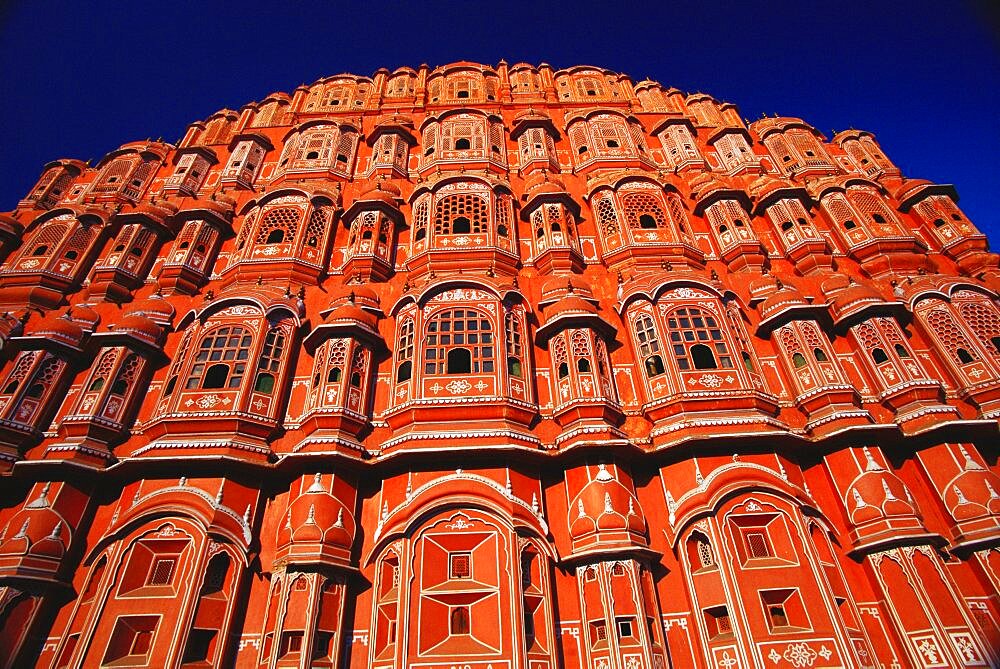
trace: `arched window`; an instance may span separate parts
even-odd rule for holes
[[[698,343],[691,347],[690,352],[692,361],[695,369],[716,369],[718,366],[712,349],[707,345]]]
[[[946,307],[942,306],[931,311],[925,315],[925,321],[942,345],[943,349],[959,364],[967,364],[973,362],[976,358],[972,353],[973,348],[960,327]]]
[[[457,308],[441,311],[434,315],[427,325],[424,351],[425,373],[432,375],[467,373],[494,373],[494,353],[492,328],[487,317],[474,309]]]
[[[687,542],[688,556],[693,570],[697,571],[703,569],[715,566],[715,556],[710,542],[706,536],[698,531],[692,533]]]
[[[626,220],[631,228],[648,229],[665,228],[668,224],[668,218],[661,201],[658,197],[653,194],[642,192],[624,194],[621,199]]]
[[[396,357],[397,368],[396,373],[396,382],[402,382],[410,380],[412,373],[412,361],[414,349],[414,325],[412,319],[407,318],[401,325],[397,336]]]
[[[513,311],[509,311],[505,316],[505,341],[507,353],[507,371],[510,376],[516,378],[523,378],[523,361],[524,351],[519,314]]]
[[[694,369],[732,369],[732,362],[726,346],[723,332],[715,317],[695,307],[681,307],[671,312],[666,320],[673,354],[679,369],[683,371]]]
[[[202,596],[222,592],[231,564],[230,558],[224,553],[217,553],[210,561],[205,573],[205,577],[201,591]]]
[[[280,369],[283,351],[286,339],[285,332],[281,326],[274,326],[267,333],[257,367],[257,374],[254,384],[254,391],[269,394],[273,392],[277,372]]]
[[[111,395],[125,396],[135,381],[140,369],[140,358],[134,354],[130,354],[123,362],[113,383],[110,390]]]
[[[660,352],[660,345],[652,318],[647,315],[641,315],[634,321],[634,327],[640,350],[640,355],[643,361],[647,377],[652,378],[666,372]]]
[[[959,314],[983,345],[984,349],[991,353],[1000,352],[1000,314],[995,305],[984,297],[977,295],[956,297],[959,303],[958,308]]]
[[[889,359],[887,354],[882,348],[876,347],[871,350],[871,355],[873,359],[876,364],[880,364],[888,361]]]
[[[472,193],[458,193],[440,198],[436,203],[434,221],[435,235],[482,233],[487,230],[489,218],[488,200],[483,196]]]
[[[591,343],[586,333],[578,330],[572,334],[571,341],[571,348],[577,371],[581,373],[590,373],[592,369],[591,361],[592,353]]]
[[[186,389],[207,389],[238,388],[246,371],[246,365],[252,341],[252,337],[248,329],[240,326],[223,326],[209,331],[203,336],[195,357],[195,361],[185,385]]]
[[[455,150],[470,150],[471,146],[469,139],[463,137],[458,139],[455,143]]]
[[[255,243],[268,245],[281,243],[285,241],[294,239],[302,213],[297,207],[281,207],[269,210],[261,220]]]

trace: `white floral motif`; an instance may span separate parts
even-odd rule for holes
[[[729,669],[734,666],[738,664],[738,660],[730,655],[729,650],[723,652],[722,658],[716,661],[717,667],[721,667],[724,669]]]
[[[782,656],[795,667],[809,667],[813,665],[817,656],[817,652],[801,641],[790,645],[784,652]]]
[[[782,659],[780,653],[779,655],[773,647],[769,652],[768,657],[773,663],[778,664]]]
[[[710,297],[710,295],[702,291],[695,290],[688,287],[679,287],[665,294],[665,297],[672,299],[708,298]]]
[[[940,652],[937,645],[932,638],[924,638],[916,647],[917,651],[926,658],[927,663],[934,664],[938,662],[938,657]]]
[[[463,394],[469,391],[473,387],[470,383],[463,379],[458,380],[453,380],[444,387],[453,395],[459,394]]]
[[[819,655],[825,660],[823,661],[828,661],[832,654],[834,653],[824,645],[822,645],[819,651]]]
[[[34,259],[29,259],[21,263],[21,268],[27,269],[31,269],[36,267],[40,265],[40,260],[32,258]]]
[[[982,659],[970,636],[963,634],[952,634],[951,637],[956,647],[962,655],[967,664],[982,664]]]
[[[216,407],[219,404],[228,404],[229,400],[221,397],[215,394],[211,394],[199,398],[196,402],[197,406],[204,409],[208,409]]]
[[[698,379],[698,383],[703,386],[709,388],[719,388],[723,383],[723,379],[719,376],[715,374],[704,374]]]

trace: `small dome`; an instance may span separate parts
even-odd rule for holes
[[[150,344],[156,346],[160,345],[163,334],[163,328],[151,319],[145,316],[136,314],[131,314],[124,317],[118,323],[111,326],[114,331],[133,335]]]
[[[576,274],[570,274],[562,276],[554,276],[545,280],[541,287],[541,298],[538,304],[543,307],[548,303],[553,302],[571,293],[588,300],[594,300],[592,289],[586,279]]]
[[[85,334],[84,330],[67,312],[60,316],[47,318],[42,321],[32,330],[30,334],[39,337],[50,338],[60,343],[75,347],[79,345]]]
[[[77,304],[66,312],[80,325],[86,330],[92,331],[96,329],[101,320],[100,316],[92,307],[87,304]]]
[[[159,293],[155,293],[148,298],[136,301],[125,312],[130,315],[132,314],[145,316],[152,320],[159,325],[169,325],[172,321],[176,313],[176,308]]]
[[[597,315],[597,310],[593,304],[578,296],[574,295],[567,295],[545,308],[546,319],[551,320],[557,317],[575,314],[590,314]]]
[[[515,124],[532,121],[534,121],[550,123],[552,118],[532,108],[528,108],[517,113],[513,119]]]
[[[565,184],[559,179],[550,175],[546,172],[543,172],[527,180],[525,190],[525,194],[530,197],[535,197],[544,194],[563,194],[567,192]]]
[[[397,209],[397,200],[400,196],[401,192],[399,188],[390,182],[384,180],[380,180],[376,182],[374,187],[365,191],[357,198],[356,202],[381,201]]]
[[[689,184],[691,191],[691,199],[697,202],[704,201],[714,194],[722,192],[733,191],[734,188],[718,177],[708,172],[705,172],[692,179]]]
[[[291,541],[298,543],[312,543],[321,542],[347,550],[351,549],[355,533],[354,520],[343,504],[332,495],[325,492],[306,492],[295,499],[290,506],[288,516],[291,527]]]
[[[571,520],[570,527],[573,540],[583,539],[595,532],[599,534],[625,532],[645,543],[644,535],[646,527],[638,502],[626,487],[617,480],[610,477],[606,480],[596,479],[588,483],[575,498],[569,511]],[[623,537],[609,537],[603,541],[621,542]],[[602,538],[598,536],[597,541],[601,542]]]
[[[369,328],[374,330],[377,324],[377,317],[361,308],[354,301],[349,301],[333,309],[324,317],[324,322],[329,323],[349,321],[357,322]]]
[[[795,287],[782,283],[778,280],[776,290],[766,297],[759,307],[762,319],[766,319],[787,308],[798,306],[808,306],[810,303]]]

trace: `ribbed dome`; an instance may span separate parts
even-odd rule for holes
[[[111,328],[117,332],[127,333],[133,335],[150,344],[156,346],[160,344],[163,337],[163,328],[151,319],[143,315],[134,314],[124,316],[117,324],[114,324]]]

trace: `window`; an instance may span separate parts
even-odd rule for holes
[[[269,210],[260,221],[258,232],[256,239],[256,244],[271,245],[280,244],[295,237],[302,214],[300,209],[293,207],[281,207]]]
[[[779,604],[772,604],[767,607],[769,621],[771,628],[788,626],[787,617],[785,613],[784,606]]]
[[[717,606],[704,610],[704,617],[710,640],[727,636],[733,634],[730,617],[727,607],[723,606]]]
[[[476,234],[486,232],[489,218],[488,200],[480,195],[469,193],[461,193],[443,197],[436,203],[434,220],[435,234]]]
[[[714,566],[714,557],[711,545],[707,539],[699,537],[696,541],[696,545],[698,560],[701,567],[707,567]]]
[[[212,643],[217,635],[217,630],[196,628],[191,631],[183,656],[182,663],[205,662],[209,661]]]
[[[201,593],[203,595],[213,594],[222,591],[230,566],[230,559],[225,554],[221,553],[214,556],[209,563],[206,571]]]
[[[763,607],[766,621],[771,632],[775,633],[801,630],[810,628],[808,618],[799,593],[796,589],[785,588],[784,589],[760,591],[761,602]]]
[[[283,633],[279,650],[279,657],[283,657],[301,652],[304,633],[301,631],[289,631]]]
[[[248,359],[252,338],[248,330],[240,326],[224,326],[211,331],[203,337],[191,372],[185,385],[186,389],[209,389],[238,388],[246,371],[246,360]]]
[[[635,636],[634,623],[634,618],[630,617],[620,617],[616,619],[616,625],[619,638],[627,638]]]
[[[466,138],[459,138],[455,143],[455,150],[470,150],[471,147],[470,140]]]
[[[607,642],[607,630],[606,623],[603,621],[593,621],[590,623],[592,644],[596,646]]]
[[[718,368],[729,369],[733,367],[724,339],[722,330],[714,317],[695,307],[682,307],[672,311],[667,319],[672,350],[679,369],[683,371],[694,369],[714,369]]]
[[[155,586],[170,585],[176,566],[176,557],[161,557],[155,559],[153,563],[146,581],[146,585]]]
[[[767,530],[757,528],[745,530],[743,537],[745,544],[747,555],[749,559],[754,559],[771,557],[772,553],[766,531]]]
[[[469,607],[465,606],[459,606],[451,608],[449,619],[450,634],[455,635],[464,635],[470,633],[470,620]]]
[[[510,376],[516,378],[523,378],[522,360],[523,358],[523,344],[519,317],[518,313],[511,311],[506,314],[505,319],[505,333],[506,337],[505,341],[507,350],[507,371]]]
[[[471,553],[465,552],[459,553],[451,553],[449,556],[449,577],[453,579],[467,579],[471,578]]]
[[[493,336],[489,320],[474,309],[448,309],[436,314],[427,326],[426,347],[424,351],[425,365],[425,374],[472,374],[494,373]]]
[[[972,347],[958,324],[950,312],[943,308],[935,308],[924,316],[926,323],[942,345],[945,350],[950,352],[954,360],[960,364],[966,364],[974,362],[975,358],[970,351]]]
[[[280,368],[285,339],[284,331],[278,327],[272,327],[267,333],[259,361],[257,366],[258,372],[254,385],[254,391],[270,394],[274,389],[276,374]]]
[[[116,622],[112,633],[102,663],[107,664],[122,660],[145,663],[152,647],[155,630],[160,616],[150,615],[141,616],[127,616],[119,618]]]
[[[647,377],[653,378],[665,372],[663,361],[659,354],[660,346],[651,316],[641,315],[635,320],[634,325],[636,336],[639,342],[640,354],[643,359]]]
[[[397,339],[396,353],[397,361],[396,382],[402,382],[410,380],[412,373],[412,360],[414,348],[414,325],[412,319],[407,319],[402,323]]]

